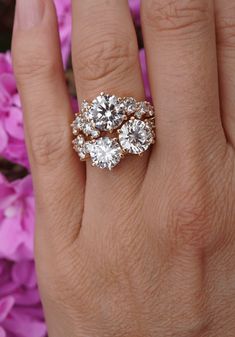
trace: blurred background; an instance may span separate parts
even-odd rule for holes
[[[14,17],[15,0],[0,0],[0,53],[6,52],[6,51],[10,50],[11,44],[11,40]],[[0,172],[4,174],[9,180],[13,180],[24,177],[27,173],[26,169],[18,165],[13,164],[10,162],[0,157]]]
[[[3,52],[10,49],[11,39],[12,30],[14,14],[15,1],[13,0],[0,0],[0,52]]]

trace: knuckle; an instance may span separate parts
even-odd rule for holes
[[[160,32],[169,32],[171,31],[180,34],[187,34],[185,33],[194,34],[200,34],[204,31],[208,24],[211,19],[209,2],[205,1],[189,0],[148,0],[146,4],[143,12],[145,21],[149,23],[147,24],[154,29]]]
[[[93,42],[84,46],[80,45],[80,49],[74,52],[73,62],[75,71],[82,82],[91,82],[99,80],[108,81],[111,77],[114,80],[126,77],[126,74],[132,70],[136,64],[136,49],[134,43],[128,40],[126,36],[120,37],[122,36],[117,37],[113,35],[102,38],[97,42],[93,41]]]
[[[180,174],[176,180],[170,200],[168,215],[168,221],[167,232],[170,245],[176,248],[185,247],[194,248],[199,251],[202,250],[213,251],[219,247],[222,249],[231,239],[231,225],[232,221],[228,214],[231,214],[228,210],[230,204],[229,199],[231,196],[231,185],[232,178],[230,173],[234,164],[233,159],[233,153],[226,150],[226,154],[220,148],[218,153],[214,153],[214,158],[217,163],[220,162],[226,163],[226,167],[224,177],[222,177],[218,174],[220,170],[218,166],[213,168],[209,163],[205,162],[195,154],[189,155],[188,159],[182,158],[183,165],[180,168]],[[219,186],[223,186],[222,190]]]
[[[205,242],[210,234],[210,229],[207,222],[209,216],[207,208],[203,205],[202,201],[196,200],[192,201],[184,201],[176,206],[172,211],[173,227],[173,237],[177,244],[190,244],[190,246],[204,246]]]
[[[47,53],[43,50],[38,53],[32,50],[33,51],[28,51],[24,53],[18,53],[18,56],[15,52],[14,61],[14,70],[18,81],[24,81],[29,79],[31,80],[35,78],[38,80],[38,78],[53,78],[54,74],[58,71],[59,67],[59,63],[56,59],[49,57]]]
[[[235,49],[235,6],[233,4],[233,7],[228,10],[229,11],[225,10],[223,14],[218,14],[217,25],[218,35],[217,33],[218,38],[217,41],[218,45],[220,45],[228,47]],[[231,13],[234,13],[234,15],[231,15]]]
[[[32,161],[38,166],[47,166],[58,164],[64,156],[68,148],[68,139],[70,139],[68,132],[65,128],[61,128],[57,126],[50,127],[49,123],[45,128],[44,124],[41,128],[39,122],[36,132],[34,129],[34,134],[30,138],[30,145]]]
[[[202,184],[202,180],[194,181],[194,187],[190,185],[179,189],[172,203],[169,216],[169,225],[168,227],[170,242],[175,248],[186,247],[193,248],[197,250],[206,248],[214,244],[217,238],[216,235],[215,217],[216,211],[216,201],[214,196],[209,192],[210,190],[208,184]]]
[[[46,265],[36,258],[37,268],[39,272],[40,283],[46,298],[51,302],[57,305],[61,305],[66,306],[69,302],[73,303],[75,296],[76,290],[76,276],[77,268],[71,267],[71,262],[68,263],[67,256],[63,256],[59,255],[59,258],[53,253],[47,251],[48,255],[53,256],[54,261],[52,262],[50,258],[50,264],[46,258],[47,263]],[[51,281],[47,284],[49,279]]]

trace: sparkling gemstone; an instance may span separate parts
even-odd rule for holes
[[[131,119],[122,126],[120,130],[119,137],[119,141],[122,147],[126,152],[134,154],[140,154],[147,150],[149,147],[153,142],[153,134],[152,129],[149,123],[136,119]]]
[[[155,113],[153,106],[152,107],[149,103],[149,108],[146,114],[148,118],[149,117],[153,117]]]
[[[86,135],[90,135],[90,134],[93,129],[92,125],[88,123],[85,123],[82,128],[82,130]]]
[[[74,126],[78,128],[78,129],[82,128],[84,124],[84,120],[82,116],[77,116],[74,122]]]
[[[76,139],[73,140],[74,150],[76,151],[82,161],[83,160],[87,158],[88,152],[85,140],[83,136],[82,135],[78,135]]]
[[[86,141],[83,145],[78,148],[77,152],[81,160],[83,160],[87,158],[89,154],[88,145],[87,147],[87,143]]]
[[[140,102],[138,105],[137,111],[135,113],[135,117],[141,119],[143,116],[150,117],[154,115],[154,111],[153,108],[149,102]]]
[[[130,115],[134,113],[135,113],[137,107],[137,103],[135,99],[131,97],[129,97],[125,99],[123,103],[124,103],[124,107],[128,115]]]
[[[73,134],[75,134],[76,135],[78,130],[82,130],[82,129],[84,125],[84,120],[81,116],[77,116],[73,122],[72,125],[73,130]]]
[[[74,149],[77,151],[83,144],[84,146],[85,141],[84,137],[80,135],[78,135],[76,139],[73,141],[74,147]]]
[[[138,104],[138,108],[135,114],[135,117],[140,118],[141,118],[145,115],[147,110],[148,110],[148,106],[147,106],[146,102],[142,102]]]
[[[92,148],[93,142],[94,141],[88,141],[83,145],[85,146],[85,150],[87,154],[90,154],[90,149]]]
[[[86,146],[85,145],[81,146],[78,150],[78,152],[77,152],[81,160],[82,160],[86,159],[88,152],[87,154]]]
[[[94,129],[94,127],[88,122],[86,122],[82,128],[82,132],[83,131],[85,135],[90,136],[92,136],[92,138],[96,138],[99,137],[100,133],[98,130]]]
[[[96,128],[102,131],[109,131],[115,129],[120,126],[124,119],[125,115],[123,104],[121,104],[116,96],[104,95],[106,94],[102,94],[96,98],[92,103],[92,105],[87,114],[89,120],[94,122]]]
[[[89,103],[85,100],[84,100],[81,105],[81,111],[83,112],[87,111],[89,107]]]
[[[90,134],[92,138],[98,138],[100,136],[100,132],[99,131],[94,129],[95,130],[91,130],[91,134]]]
[[[110,170],[114,167],[120,162],[122,154],[122,151],[120,146],[118,142],[114,139],[112,139],[108,137],[103,137],[89,144],[89,151],[92,161],[93,165],[98,167],[104,169],[106,168]]]

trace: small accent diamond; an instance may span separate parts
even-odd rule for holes
[[[89,103],[85,100],[84,100],[81,105],[81,111],[82,113],[86,112],[89,108]]]
[[[87,156],[87,153],[85,144],[81,147],[80,148],[78,151],[78,154],[81,160],[85,160]]]
[[[75,140],[73,140],[74,149],[77,153],[81,160],[85,160],[88,154],[88,153],[85,140],[80,134]]]
[[[135,114],[135,117],[141,119],[143,116],[150,117],[154,115],[154,112],[153,108],[150,103],[145,101],[146,102],[140,102],[138,105],[137,110]]]
[[[140,119],[141,118],[147,113],[148,109],[149,109],[148,104],[147,102],[140,102],[138,105],[138,107],[136,113],[135,112],[135,117]]]
[[[77,152],[79,148],[83,145],[84,145],[85,141],[84,137],[80,135],[78,135],[76,139],[73,140],[74,148]]]
[[[147,122],[136,119],[131,119],[122,126],[120,130],[119,136],[119,140],[122,147],[126,152],[134,154],[140,154],[147,150],[154,140],[153,136],[153,132],[151,127],[149,123]]]
[[[98,130],[94,129],[92,125],[89,123],[86,124],[85,123],[82,129],[82,130],[86,136],[91,136],[92,138],[96,138],[100,136],[100,132]]]
[[[83,131],[85,135],[90,135],[93,129],[92,125],[88,123],[84,125],[82,129],[82,131]]]
[[[114,167],[120,162],[122,154],[122,151],[120,146],[118,142],[114,139],[112,139],[108,137],[102,137],[90,143],[89,148],[89,152],[92,160],[93,166],[96,166],[100,168],[105,169],[105,168],[110,170]]]
[[[116,96],[112,96],[104,94],[99,95],[92,103],[91,107],[87,114],[89,120],[94,122],[96,128],[102,131],[110,131],[119,127],[122,123],[125,117],[124,109],[123,106]]]
[[[149,105],[149,108],[146,114],[147,117],[152,117],[156,114],[155,113],[153,106]]]
[[[79,130],[83,130],[82,129],[84,125],[84,120],[81,116],[77,116],[75,120],[73,122],[71,126],[72,126],[73,130],[73,134],[76,135],[77,135]]]
[[[98,138],[100,136],[100,132],[97,130],[93,129],[92,131],[91,129],[91,134],[90,134],[92,138]]]
[[[124,104],[124,108],[126,111],[128,115],[134,114],[137,108],[137,103],[135,99],[131,97],[129,97],[125,99],[123,103]]]

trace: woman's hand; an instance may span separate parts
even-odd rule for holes
[[[234,336],[235,322],[235,136],[235,4],[230,0],[142,0],[142,21],[152,95],[157,114],[157,144],[142,158],[131,156],[110,172],[101,170],[81,163],[72,149],[70,124],[73,118],[63,73],[55,12],[51,0],[17,0],[16,18],[13,42],[14,64],[25,115],[25,127],[36,196],[37,215],[36,238],[36,255],[38,275],[50,337],[138,337],[175,336],[179,337]],[[73,0],[73,62],[78,98],[91,100],[102,91],[144,99],[144,90],[138,58],[138,50],[134,28],[126,0]]]

